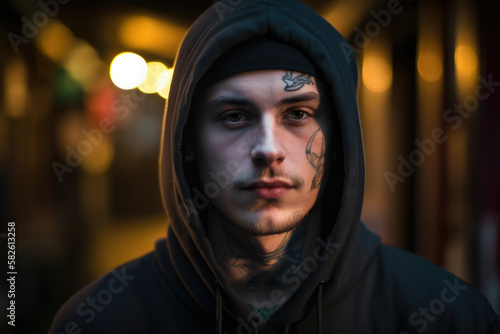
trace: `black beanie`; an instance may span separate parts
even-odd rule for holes
[[[309,58],[298,49],[288,44],[276,40],[268,36],[255,36],[231,48],[217,59],[205,74],[200,82],[199,87],[205,87],[232,75],[248,71],[270,69],[280,69],[290,71],[297,71],[317,77],[319,72]]]

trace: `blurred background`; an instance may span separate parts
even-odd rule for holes
[[[164,236],[168,222],[160,199],[157,165],[163,112],[176,51],[190,25],[212,2],[199,0],[166,1],[112,0],[5,0],[0,6],[0,235],[2,258],[7,255],[6,238],[8,221],[16,221],[16,331],[24,333],[45,333],[56,311],[74,292],[119,264],[152,250],[156,240]],[[500,94],[500,53],[498,12],[493,1],[303,0],[345,35],[357,58],[359,70],[359,102],[365,149],[367,176],[363,221],[388,244],[415,252],[455,273],[484,293],[498,313],[500,309]],[[0,309],[6,310],[6,277],[2,275]],[[7,333],[6,319],[3,315],[0,330]]]

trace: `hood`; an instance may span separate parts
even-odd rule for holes
[[[307,275],[296,292],[268,321],[269,326],[295,322],[308,316],[314,309],[316,288],[323,282],[323,303],[339,298],[349,284],[354,281],[368,261],[376,245],[364,245],[362,250],[356,249],[364,189],[364,160],[356,97],[357,81],[357,68],[356,61],[348,43],[328,22],[299,1],[288,0],[218,1],[194,23],[185,37],[176,57],[173,77],[165,114],[160,161],[160,181],[163,200],[170,221],[167,236],[167,252],[163,255],[171,264],[171,268],[177,275],[172,279],[182,292],[180,299],[190,299],[199,311],[209,315],[215,314],[215,300],[218,293],[222,294],[225,312],[235,318],[240,316],[247,320],[249,310],[230,288],[221,269],[217,264],[199,213],[206,204],[199,192],[190,188],[188,181],[190,176],[183,166],[182,143],[196,85],[214,62],[229,48],[256,35],[266,35],[298,48],[315,63],[329,87],[338,120],[337,140],[342,144],[333,167],[329,169],[325,191],[321,198],[323,211],[321,239],[317,241],[324,246],[323,253],[316,270]]]

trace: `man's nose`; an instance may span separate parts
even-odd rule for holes
[[[269,166],[275,163],[280,163],[284,161],[286,156],[285,151],[282,145],[282,130],[273,117],[263,117],[258,127],[255,139],[255,143],[251,153],[251,157],[254,163],[258,165],[264,165]]]

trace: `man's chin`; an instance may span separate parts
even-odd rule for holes
[[[245,233],[255,236],[268,236],[282,234],[293,230],[297,228],[302,224],[305,215],[299,212],[295,212],[289,217],[280,221],[276,219],[269,218],[251,219],[247,217],[233,217],[232,221],[238,229]]]

